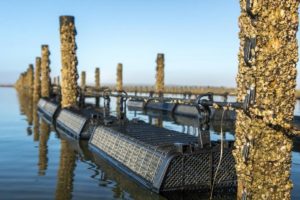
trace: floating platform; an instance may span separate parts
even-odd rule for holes
[[[148,101],[145,106],[146,109],[163,110],[161,111],[173,112],[175,108],[176,104],[172,103],[164,102],[152,101]]]
[[[144,109],[145,105],[145,101],[143,100],[130,100],[132,99],[128,100],[127,105],[128,107],[137,108]]]
[[[60,110],[60,106],[54,101],[52,101],[49,99],[41,98],[38,103],[38,108],[37,110],[39,115],[46,121],[51,124],[54,123],[55,120],[57,116],[57,114]]]
[[[127,104],[129,108],[134,109],[140,109],[138,110],[144,109],[148,109],[164,111],[173,113],[177,115],[187,116],[192,117],[197,117],[199,116],[199,112],[196,106],[189,104],[181,104],[177,103],[163,102],[155,101],[151,100],[145,103],[143,100],[137,99],[130,99]]]
[[[177,104],[175,110],[174,109],[174,114],[179,115],[191,117],[199,117],[199,112],[196,106],[195,105],[183,104]]]
[[[82,115],[75,110],[67,109],[62,109],[58,115],[56,122],[56,129],[57,129],[59,133],[64,133],[76,139],[89,139],[89,135],[88,130],[85,129],[85,132],[84,129],[86,126],[87,128],[88,118],[83,115]]]
[[[220,155],[220,142],[206,142],[202,143],[200,138],[193,136],[147,124],[138,120],[129,121],[125,120],[120,121],[113,117],[107,115],[103,109],[88,106],[82,109],[71,108],[67,109],[59,109],[58,104],[44,99],[39,102],[39,107],[42,117],[49,119],[56,128],[59,133],[74,139],[89,139],[89,147],[93,153],[102,157],[112,165],[138,183],[151,190],[158,193],[183,190],[204,191],[208,191],[211,189],[214,177],[216,176],[214,188],[236,188],[236,177],[234,165],[235,161],[232,155],[232,142],[227,142],[223,152],[223,157],[217,176],[216,173]],[[56,106],[56,110],[52,109]]]
[[[219,160],[220,154],[220,144],[217,142],[213,142],[206,146],[201,148],[196,137],[154,126],[138,121],[133,121],[123,125],[99,126],[96,128],[89,142],[89,146],[91,150],[103,157],[114,166],[124,173],[128,175],[140,184],[155,192],[161,193],[161,192],[181,190],[210,190]],[[235,161],[231,153],[232,149],[232,142],[229,142],[224,150],[222,162],[216,180],[215,188],[232,187],[236,187],[236,178],[234,165]]]
[[[40,99],[38,103],[38,111],[39,115],[49,123],[54,125],[55,128],[59,133],[64,134],[72,138],[79,139],[89,139],[94,129],[100,122],[104,123],[103,117],[104,113],[103,108],[96,108],[92,106],[87,106],[83,109],[71,108],[64,109],[60,109],[58,103],[53,100],[44,99]],[[109,117],[105,120],[109,121],[113,121],[113,117]]]

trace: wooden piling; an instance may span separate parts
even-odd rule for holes
[[[33,110],[32,109],[33,124],[33,141],[38,141],[39,139],[39,125],[40,127],[39,117],[37,111],[38,110],[36,102],[33,101],[33,106],[32,104],[33,108],[32,106]]]
[[[41,75],[41,59],[40,57],[36,57],[35,65],[35,69],[34,84],[34,92],[33,99],[36,104],[39,99],[41,95],[41,77],[40,79]]]
[[[75,106],[77,102],[78,93],[77,86],[78,88],[77,82],[78,76],[77,69],[77,65],[76,46],[75,39],[76,31],[74,21],[75,20],[73,16],[60,16],[60,30],[61,52],[61,59],[62,63],[61,76],[62,80],[61,85],[61,89],[62,97],[61,104],[62,108],[68,107]]]
[[[98,92],[99,91],[101,86],[100,83],[100,68],[96,68],[95,71],[95,88]],[[101,98],[97,97],[95,99],[95,104],[98,108],[100,105],[100,99]]]
[[[95,71],[95,87],[98,91],[100,88],[100,68],[96,68]]]
[[[161,96],[164,91],[164,65],[165,67],[164,62],[164,54],[159,54],[157,55],[156,64],[157,62],[156,71],[156,79],[155,92]]]
[[[298,7],[299,1],[291,0],[282,1],[278,0],[250,1],[241,0],[241,15],[239,19],[240,35],[239,69],[237,79],[238,93],[237,100],[243,102],[247,95],[247,91],[251,90],[256,92],[255,97],[255,102],[250,106],[249,113],[239,110],[237,115],[236,130],[236,138],[234,155],[236,160],[236,169],[238,177],[239,191],[239,198],[256,199],[291,199],[290,195],[292,184],[290,180],[292,141],[287,135],[290,131],[296,97],[295,95],[296,77],[296,66],[298,59],[298,49],[296,35],[298,28]]]
[[[47,45],[42,45],[41,48],[42,55],[41,58],[41,97],[43,97],[48,98],[50,95],[50,69],[49,64],[50,66],[50,61],[49,57],[50,55],[49,46]]]
[[[57,85],[60,86],[60,76],[57,76]]]
[[[81,88],[84,89],[85,89],[86,85],[86,73],[87,72],[83,71],[81,73]]]
[[[33,95],[34,83],[34,69],[33,64],[29,64],[28,71],[27,69],[26,85],[28,90],[28,94],[31,96]]]
[[[122,92],[123,90],[123,73],[122,75],[123,71],[123,66],[120,62],[117,66],[117,83],[116,88],[117,92]]]

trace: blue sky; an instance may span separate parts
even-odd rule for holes
[[[57,76],[60,72],[59,15],[74,15],[78,34],[76,39],[78,47],[77,53],[79,62],[78,69],[87,71],[87,83],[92,83],[94,79],[94,67],[101,67],[101,82],[106,83],[115,83],[116,66],[118,62],[123,63],[124,71],[124,84],[153,84],[155,80],[155,61],[157,53],[165,53],[165,80],[166,84],[189,85],[235,86],[235,79],[237,71],[237,56],[239,44],[238,35],[238,18],[240,11],[238,0],[152,0],[42,0],[0,0],[0,83],[7,82],[11,83],[15,81],[19,73],[25,71],[29,63],[34,63],[36,56],[40,56],[40,44],[49,44],[51,53],[51,74]]]

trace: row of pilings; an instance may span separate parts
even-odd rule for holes
[[[79,89],[84,90],[86,87],[86,72],[82,70],[81,77],[80,88],[77,82],[79,76],[77,68],[78,62],[76,54],[77,47],[75,38],[76,36],[75,20],[73,16],[60,16],[60,32],[61,54],[61,62],[62,66],[61,71],[61,82],[59,77],[54,77],[52,84],[51,84],[50,71],[50,58],[49,60],[50,53],[48,45],[41,45],[41,57],[36,57],[35,70],[32,63],[30,65],[26,72],[22,73],[14,86],[19,90],[24,90],[29,96],[33,96],[34,101],[37,102],[40,97],[47,98],[51,96],[51,85],[59,85],[62,94],[61,105],[64,109],[66,107],[76,106],[79,95]],[[161,95],[164,91],[164,54],[158,54],[157,59],[155,93]],[[123,92],[123,64],[118,62],[117,69],[116,92]],[[95,90],[101,90],[100,79],[100,68],[95,68]]]

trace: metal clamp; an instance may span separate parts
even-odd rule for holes
[[[209,102],[213,102],[213,93],[208,93],[200,95],[199,95],[196,100],[196,105],[197,111],[198,109],[199,116],[198,116],[201,121],[201,124],[204,124],[209,122],[210,120],[211,111],[210,107]],[[207,99],[202,99],[205,97],[207,97]]]
[[[250,89],[247,90],[247,93],[244,100],[243,107],[243,109],[246,113],[249,109],[250,105],[251,105],[255,104],[255,98],[256,94],[255,87],[253,86],[251,86]]]
[[[247,200],[247,191],[244,189],[243,188],[242,197],[241,199],[243,200]]]
[[[247,66],[250,67],[251,67],[253,59],[256,56],[251,53],[254,51],[256,44],[256,38],[247,38],[245,39],[244,52],[244,60]]]
[[[246,163],[248,159],[249,153],[250,144],[248,141],[247,143],[243,145],[242,152],[242,154],[243,162]]]
[[[252,2],[255,0],[246,0],[246,11],[248,15],[252,18],[255,18],[257,14],[258,13],[254,13],[253,8],[254,3]]]

